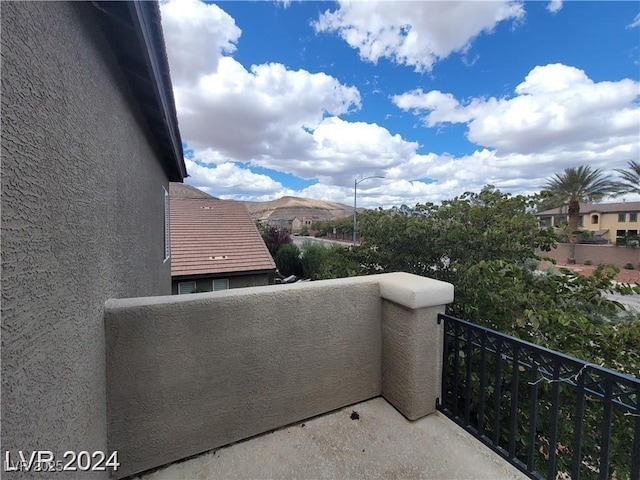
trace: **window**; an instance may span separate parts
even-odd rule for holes
[[[229,289],[229,280],[227,279],[214,279],[213,282],[213,291],[216,291]]]
[[[632,222],[637,222],[637,212],[633,212],[635,213],[630,213],[629,221]]]
[[[178,285],[178,294],[186,294],[195,293],[196,291],[196,282],[194,281],[190,281],[188,282],[179,282]]]
[[[164,196],[164,263],[170,258],[170,222],[169,199],[169,194],[167,190],[163,186]]]
[[[591,223],[594,224],[598,224],[599,220],[599,216],[597,215],[592,215],[591,218]]]
[[[540,217],[540,225],[544,227],[548,227],[551,226],[551,217],[549,216],[543,216],[545,217]]]
[[[578,220],[578,225],[579,227],[583,227],[584,225],[584,220],[583,215],[579,215]]]
[[[624,213],[619,213],[618,216],[618,222],[625,222],[626,220],[626,214]]]

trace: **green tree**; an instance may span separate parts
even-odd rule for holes
[[[615,183],[617,190],[616,196],[627,194],[640,194],[640,163],[635,161],[628,161],[628,169],[615,169],[620,175],[620,180]]]
[[[271,226],[266,225],[261,222],[255,222],[266,246],[274,259],[279,249],[284,245],[292,242],[289,232],[285,229],[281,229],[275,226]]]
[[[274,259],[279,272],[284,276],[288,276],[293,275],[302,276],[302,266],[300,256],[300,250],[294,243],[286,243],[279,248]]]
[[[598,169],[593,170],[588,166],[581,166],[577,168],[568,168],[562,173],[556,174],[546,182],[544,193],[558,206],[568,205],[569,238],[571,245],[568,263],[575,263],[575,246],[576,238],[574,232],[578,231],[578,224],[580,209],[580,202],[597,201],[616,192],[615,184]]]
[[[523,263],[527,259],[536,257],[535,251],[538,247],[548,252],[555,244],[555,236],[551,229],[539,229],[537,220],[531,212],[532,202],[528,197],[505,194],[488,186],[479,193],[467,193],[439,205],[429,204],[419,204],[414,207],[403,206],[389,210],[368,211],[361,214],[358,228],[364,238],[362,258],[364,273],[403,271],[436,278],[455,284],[461,272],[480,261],[498,259]]]
[[[326,257],[321,269],[320,278],[324,279],[341,278],[356,276],[363,274],[361,256],[362,249],[354,248],[350,246],[333,245],[327,249]]]
[[[303,245],[303,250],[301,264],[302,262],[302,269],[304,277],[314,280],[322,278],[322,270],[328,256],[328,248],[318,243],[310,241],[306,241]]]

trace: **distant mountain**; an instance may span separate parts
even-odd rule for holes
[[[290,221],[297,217],[300,219],[305,218],[315,220],[328,220],[348,216],[353,214],[353,207],[341,203],[290,196],[286,196],[275,200],[266,202],[244,202],[251,216],[255,220],[285,220]],[[358,207],[359,212],[365,210]]]
[[[212,196],[192,186],[186,184],[174,182],[170,182],[170,197],[180,199],[214,199],[218,200],[218,198]]]

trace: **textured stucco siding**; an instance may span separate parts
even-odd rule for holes
[[[65,450],[107,450],[105,350],[103,308],[106,298],[170,294],[170,262],[163,262],[163,188],[169,185],[110,50],[93,18],[94,8],[89,3],[59,2],[2,2],[2,318],[2,450],[52,450],[61,457]],[[20,474],[4,473],[2,478],[18,478]],[[88,478],[92,472],[78,472],[79,477]]]
[[[110,301],[104,317],[107,331],[109,448],[121,452],[122,476],[161,465],[381,394],[382,333],[379,288],[373,279],[348,283],[338,281],[318,282],[286,286],[268,286],[180,296],[160,297],[156,300]]]

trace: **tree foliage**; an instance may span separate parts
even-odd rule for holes
[[[351,238],[353,231],[353,217],[349,216],[341,217],[342,218],[314,222],[313,226],[317,237],[327,237],[325,236],[333,237],[335,230],[335,236],[339,238],[346,239]]]
[[[266,245],[270,253],[274,259],[281,246],[291,243],[291,238],[289,232],[285,229],[281,229],[275,226],[269,226],[258,222],[257,226]]]
[[[522,262],[533,257],[536,247],[548,251],[555,245],[555,237],[551,229],[539,229],[537,219],[529,212],[533,205],[530,199],[522,196],[511,196],[487,186],[481,193],[466,193],[440,205],[419,204],[414,207],[404,206],[385,211],[381,210],[361,213],[359,228],[363,233],[365,249],[374,247],[364,267],[367,273],[402,271],[428,276],[455,283],[459,274],[480,261],[499,260]]]
[[[489,186],[478,193],[468,193],[440,205],[426,204],[365,212],[360,216],[359,225],[365,239],[362,246],[335,250],[331,276],[325,268],[324,278],[335,276],[336,272],[352,274],[369,274],[403,271],[450,282],[455,286],[455,302],[448,307],[449,313],[544,346],[635,375],[640,375],[640,322],[617,320],[622,311],[622,306],[602,296],[606,292],[632,293],[632,287],[616,284],[612,280],[618,269],[601,267],[590,277],[583,277],[564,269],[551,275],[535,271],[539,260],[536,250],[548,251],[555,246],[557,238],[551,228],[540,228],[532,211],[538,199],[505,194]],[[341,262],[350,267],[340,268]]]
[[[328,256],[328,248],[316,242],[306,241],[303,245],[303,250],[301,264],[304,277],[316,280],[322,277],[322,270]]]
[[[298,276],[302,276],[302,265],[300,256],[301,254],[300,250],[294,243],[284,243],[278,250],[274,258],[277,267],[280,273],[285,276],[295,275]]]
[[[627,194],[640,194],[640,163],[635,161],[628,161],[628,169],[616,169],[616,171],[620,176],[619,181],[615,182],[615,186],[617,190],[616,196]]]

